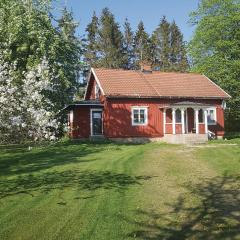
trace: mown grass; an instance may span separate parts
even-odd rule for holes
[[[186,146],[152,143],[139,145],[106,143],[62,143],[50,146],[35,147],[29,151],[27,146],[6,146],[0,147],[0,239],[125,239],[239,239],[240,219],[240,142],[228,143],[228,141],[221,143],[217,142],[205,145],[190,147]]]

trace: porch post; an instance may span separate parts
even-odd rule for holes
[[[199,109],[195,109],[195,116],[196,130],[196,134],[199,134]]]
[[[204,109],[204,116],[205,130],[206,135],[208,132],[208,126],[207,113],[207,109]]]
[[[185,121],[184,117],[185,109],[181,109],[181,120],[182,130],[182,134],[185,134],[185,122],[184,119]]]
[[[166,130],[166,110],[164,107],[163,114],[163,132],[165,136]]]
[[[176,109],[174,108],[172,108],[172,133],[175,134],[176,134]]]

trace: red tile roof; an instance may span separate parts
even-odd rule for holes
[[[130,70],[104,69],[102,68],[91,69],[97,78],[103,91],[105,96],[112,97],[159,97],[167,97],[206,98],[216,98],[225,99],[230,97],[227,93],[205,76],[203,75],[192,73],[182,73],[164,72],[154,71],[151,73],[145,73],[140,71]]]

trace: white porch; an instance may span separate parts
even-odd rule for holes
[[[208,139],[208,114],[207,109],[212,107],[209,105],[200,103],[192,102],[181,102],[173,104],[163,107],[163,126],[164,138],[167,142],[180,143],[186,143],[193,142],[191,143],[206,142]]]

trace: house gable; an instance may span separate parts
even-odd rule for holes
[[[95,73],[93,67],[90,72],[88,81],[84,98],[86,100],[91,100],[102,99],[104,95],[104,93],[100,83]]]

